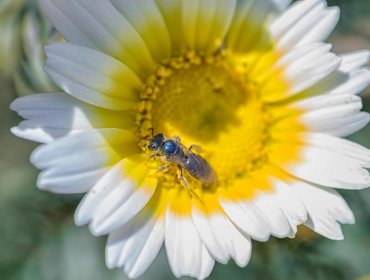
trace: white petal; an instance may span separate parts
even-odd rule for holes
[[[290,49],[296,46],[299,46],[314,42],[324,41],[331,32],[338,21],[339,15],[339,9],[336,7],[327,8],[325,1],[312,0],[308,1],[301,1],[292,6],[273,23],[270,29],[272,33],[277,41],[277,48],[281,50],[284,49]]]
[[[307,33],[323,16],[325,12],[326,4],[324,1],[307,1],[305,2],[316,3],[309,9],[307,9],[305,14],[304,14],[293,23],[295,24],[290,24],[289,26],[281,36],[278,40],[277,49],[289,49],[295,47],[299,42]],[[284,14],[281,17],[281,21],[287,21],[283,18],[288,15]],[[302,6],[304,3],[300,2]],[[309,3],[304,4],[308,6]],[[288,10],[286,14],[289,14]],[[297,13],[295,16],[299,15]]]
[[[333,94],[358,94],[368,86],[370,82],[370,73],[368,67],[370,56],[370,52],[366,50],[362,50],[341,55],[341,64],[338,73],[347,78],[340,83],[338,83],[329,90],[326,91]]]
[[[17,112],[17,114],[26,119],[33,119],[37,118],[37,122],[23,121],[17,126],[11,129],[12,133],[19,137],[38,142],[45,143],[51,142],[53,140],[72,133],[78,129],[73,127],[73,112],[75,108],[82,108],[83,103],[74,98],[71,97],[64,93],[52,93],[48,94],[44,94],[37,94],[18,98],[10,104],[10,109]],[[65,123],[61,126],[52,125],[49,116],[49,112],[65,112],[66,115],[54,120],[59,123]]]
[[[93,166],[95,167],[88,167],[92,170],[74,170],[75,172],[70,172],[70,174],[58,174],[57,171],[59,171],[57,168],[53,169],[49,169],[45,171],[40,172],[38,176],[37,185],[39,189],[46,190],[56,193],[65,194],[83,193],[88,191],[95,183],[100,177],[104,175],[108,168]],[[66,166],[60,166],[60,168],[64,168]]]
[[[291,95],[301,92],[306,89],[315,84],[327,76],[339,67],[340,63],[340,58],[332,53],[325,53],[314,58],[310,55],[304,56],[286,68],[285,73],[286,78],[292,83]]]
[[[271,46],[272,42],[268,32],[265,28],[269,18],[278,13],[276,5],[271,1],[266,1],[250,0],[248,1],[238,1],[236,6],[233,20],[226,41],[228,48],[239,53],[244,53],[253,50],[264,50]]]
[[[115,213],[123,204],[127,203],[130,198],[134,195],[138,188],[144,181],[148,173],[148,169],[145,161],[138,163],[134,166],[131,165],[131,158],[127,158],[121,162],[121,170],[117,170],[121,172],[121,173],[117,181],[111,183],[114,187],[109,193],[104,196],[104,199],[101,198],[99,203],[95,205],[92,228],[95,228],[96,225],[103,223]]]
[[[280,10],[285,10],[289,5],[292,1],[293,0],[272,0],[277,6]]]
[[[309,218],[306,224],[308,226],[318,233],[328,238],[338,240],[343,239],[343,235],[340,226],[337,222],[348,224],[354,224],[354,215],[342,197],[334,190],[321,188],[317,186],[313,186],[303,182],[298,182],[293,185],[294,190],[303,202],[308,212]]]
[[[156,188],[157,184],[157,179],[155,178],[147,177],[139,187],[126,198],[125,193],[121,195],[112,201],[107,196],[105,199],[102,204],[101,204],[92,218],[92,221],[89,227],[91,231],[94,235],[103,235],[108,233],[120,227],[128,222],[132,218],[138,214],[145,206],[148,202],[152,196]],[[104,204],[106,207],[108,202],[112,202],[113,206],[104,212],[102,211]],[[117,201],[121,202],[121,205],[118,205]],[[123,188],[127,187],[127,185],[122,185]]]
[[[31,160],[34,165],[40,169],[44,169],[59,164],[63,161],[65,161],[65,157],[73,157],[80,153],[104,149],[107,149],[107,157],[115,155],[109,155],[109,148],[116,146],[121,146],[134,143],[136,138],[134,133],[128,131],[117,129],[97,129],[83,132],[59,139],[49,144],[45,144],[38,147],[33,153],[31,157]]]
[[[156,0],[156,3],[163,17],[171,39],[172,39],[171,43],[172,47],[172,52],[177,52],[181,50],[183,46],[182,20],[182,2],[184,1],[178,0]]]
[[[83,29],[78,26],[78,23],[71,20],[70,13],[65,11],[71,7],[65,6],[61,7],[53,1],[45,0],[40,0],[40,4],[45,16],[50,20],[57,29],[64,37],[67,41],[76,43],[87,46],[92,48],[96,47],[93,39],[85,33]]]
[[[46,169],[40,173],[38,180],[38,186],[39,188],[61,193],[73,193],[84,192],[92,187],[97,180],[102,176],[112,163],[117,162],[120,158],[128,155],[137,152],[137,148],[132,143],[132,134],[127,132],[113,129],[105,129],[103,130],[93,130],[64,137],[50,143],[39,147],[31,154],[31,161],[38,169]],[[111,145],[107,144],[108,138],[113,138]],[[122,136],[128,136],[122,141]],[[114,145],[119,145],[117,151]]]
[[[83,130],[88,130],[96,128],[132,128],[134,124],[134,118],[129,111],[112,111],[92,106],[68,95],[64,93],[43,93],[22,97],[17,99],[11,104],[10,108],[18,113],[19,115],[27,120],[22,122],[16,127],[12,129],[13,133],[20,137],[39,142],[46,143],[61,137]]]
[[[309,31],[308,33],[304,35],[302,39],[299,41],[298,45],[303,45],[308,43],[315,42],[325,41],[327,38],[332,32],[339,20],[340,12],[340,11],[338,7],[330,7],[326,9],[325,13],[322,14],[322,16],[318,22],[315,22],[314,26],[312,26],[308,29]]]
[[[162,220],[158,219],[150,234],[150,236],[144,239],[145,243],[136,257],[136,259],[131,258],[125,267],[125,271],[130,278],[136,278],[142,275],[149,266],[153,261],[158,254],[159,250],[160,250],[164,240],[164,225]],[[135,246],[138,246],[137,242],[135,242]]]
[[[368,50],[359,50],[361,51],[350,52],[352,53],[347,53],[341,56],[342,60],[342,63],[340,69],[342,71],[349,73],[359,68],[368,66],[368,64],[370,60],[370,51]]]
[[[313,147],[306,147],[302,152],[300,162],[298,163],[283,167],[286,171],[295,176],[310,182],[324,186],[337,188],[352,189],[361,189],[370,186],[370,177],[368,171],[362,168],[357,160],[326,149],[320,149]]]
[[[195,48],[196,37],[197,27],[197,19],[199,7],[199,1],[183,1],[182,4],[182,22],[184,37],[185,44],[191,49]]]
[[[282,238],[292,235],[292,231],[293,231],[287,218],[282,211],[274,197],[266,193],[262,192],[259,194],[257,194],[255,198],[248,203],[255,205],[260,211],[264,218],[269,224],[271,229],[271,233],[275,236]]]
[[[225,1],[221,0],[211,1],[207,0],[203,1],[196,0],[191,2],[178,0],[155,0],[163,16],[172,41],[172,51],[176,53],[183,51],[185,47],[193,46],[201,52],[211,52],[221,45],[222,41],[226,34],[231,23],[232,18],[235,6],[235,0]]]
[[[271,227],[266,219],[259,209],[255,206],[245,201],[231,201],[220,199],[220,203],[225,212],[233,223],[240,229],[245,233],[249,235],[254,239],[260,241],[267,241],[271,233]]]
[[[163,17],[154,0],[137,0],[133,1],[129,0],[112,0],[112,3],[119,12],[128,20],[145,42],[153,57],[159,62],[170,57],[171,55],[171,42],[167,28],[164,21]]]
[[[91,229],[96,232],[95,227],[98,227],[99,224],[104,223],[108,219],[125,203],[129,200],[134,193],[137,187],[141,184],[145,177],[146,173],[143,172],[141,176],[140,181],[133,180],[129,178],[124,179],[116,184],[111,192],[97,205],[92,218],[92,222]],[[95,235],[100,235],[97,231]],[[143,168],[141,165],[137,168]]]
[[[22,121],[18,126],[11,128],[11,132],[18,137],[37,142],[42,143],[48,143],[54,141],[54,140],[70,134],[72,133],[69,129],[47,128],[42,128],[28,125],[28,121]]]
[[[193,208],[192,213],[192,218],[195,226],[202,240],[207,247],[211,254],[220,262],[224,264],[228,262],[229,258],[229,254],[225,249],[225,245],[220,243],[224,241],[218,239],[217,232],[220,231],[225,233],[227,229],[224,222],[222,225],[223,219],[222,214],[210,216],[206,216],[199,211]]]
[[[162,219],[152,216],[148,217],[147,213],[142,212],[123,227],[111,233],[108,239],[106,249],[106,260],[108,268],[112,268],[124,266],[125,273],[131,278],[136,278],[142,275],[146,271],[157,255],[164,241],[164,225]]]
[[[325,131],[325,126],[327,125],[332,126],[337,124],[341,125],[348,124],[346,123],[342,124],[343,120],[347,121],[348,118],[359,113],[362,108],[362,102],[360,98],[348,98],[347,103],[331,106],[332,107],[321,108],[317,110],[309,111],[301,115],[300,119],[302,122],[313,130],[318,131]]]
[[[352,94],[325,94],[304,99],[293,104],[293,107],[301,109],[307,112],[301,115],[300,120],[311,130],[315,132],[321,132],[336,136],[345,137],[357,131],[365,126],[369,120],[369,114],[365,112],[359,112],[362,108],[362,103],[361,98]]]
[[[231,23],[237,1],[233,0],[229,1],[219,0],[198,0],[190,2],[183,2],[182,17],[183,33],[189,48],[198,50],[200,52],[211,52],[220,47]]]
[[[281,238],[289,236],[292,237],[295,235],[298,225],[306,221],[306,212],[304,207],[296,196],[290,191],[286,185],[273,179],[271,183],[275,186],[275,190],[270,192],[261,192],[251,199],[243,201],[231,201],[220,199],[220,203],[225,212],[236,226],[254,239],[261,241],[266,241],[271,234]]]
[[[30,117],[27,115],[23,115],[23,112],[26,112],[34,110],[45,109],[53,109],[57,110],[68,109],[74,106],[84,106],[85,103],[80,101],[79,100],[69,96],[63,92],[56,93],[47,93],[35,94],[18,98],[11,103],[10,108],[15,111],[21,116],[25,118]]]
[[[133,72],[123,64],[113,58],[91,49],[75,45],[62,43],[50,45],[45,48],[47,56],[46,70],[58,85],[71,95],[91,104],[105,108],[119,110],[130,109],[137,103],[141,86],[141,82]],[[123,79],[126,82],[122,83]]]
[[[109,1],[89,0],[73,0],[69,1],[59,0],[42,0],[40,3],[45,13],[56,28],[65,38],[69,42],[99,50],[112,56],[122,61],[137,73],[143,74],[143,78],[153,70],[153,63],[146,45],[140,36],[128,22],[113,6]]]
[[[302,46],[296,47],[290,50],[279,59],[276,64],[276,67],[287,67],[292,65],[299,69],[300,66],[304,65],[308,62],[312,62],[314,60],[320,60],[323,54],[327,54],[332,48],[332,45],[330,44],[319,42],[312,43]]]
[[[174,213],[168,208],[166,212],[165,223],[165,244],[169,263],[172,271],[176,277],[187,276],[191,276],[200,279],[206,278],[210,273],[214,265],[214,261],[202,243],[191,219],[191,218]]]
[[[355,94],[359,94],[369,85],[370,81],[370,72],[368,68],[363,65],[367,59],[365,56],[366,52],[362,51],[362,52],[345,55],[341,56],[341,63],[339,68],[310,88],[309,88],[305,94],[308,96],[312,95],[327,94],[333,95],[348,94],[346,95]]]
[[[291,187],[281,181],[274,180],[273,183],[275,191],[271,193],[267,192],[264,194],[267,196],[271,196],[273,200],[275,200],[278,205],[285,216],[288,220],[291,227],[293,231],[293,234],[295,234],[297,230],[297,226],[303,223],[307,220],[307,212],[305,207],[301,200],[295,194]]]
[[[140,154],[136,155],[130,156],[122,160],[109,170],[93,187],[80,203],[75,213],[75,223],[78,225],[82,225],[86,224],[90,222],[93,215],[97,211],[97,206],[101,204],[108,195],[121,184],[121,182],[125,180],[124,171],[128,173],[135,167],[145,160],[145,157]]]
[[[204,51],[205,52],[210,53],[216,50],[221,46],[230,27],[235,11],[237,0],[231,0],[227,1],[221,0],[216,0],[215,4],[212,3],[215,6],[211,14],[208,7],[211,5],[211,2],[199,0],[200,2],[200,8],[198,16],[197,42],[196,47],[200,52]]]
[[[304,16],[319,4],[323,0],[308,0],[304,1],[297,1],[290,6],[288,10],[284,12],[281,16],[274,21],[271,26],[270,29],[275,38],[279,38],[289,30],[289,29],[294,27],[301,19]]]
[[[224,214],[220,213],[209,215],[205,215],[194,207],[193,206],[192,217],[195,226],[203,242],[214,258],[216,258],[218,262],[226,263],[231,256],[239,266],[246,266],[251,256],[251,242],[249,237],[245,236],[238,230],[236,228]]]
[[[271,71],[282,68],[284,77],[288,80],[291,85],[289,91],[282,97],[287,98],[309,89],[315,94],[318,94],[311,88],[321,81],[323,85],[336,71],[340,65],[341,61],[341,58],[330,52],[331,46],[332,45],[320,43],[310,43],[310,44],[294,48],[279,59]],[[282,95],[278,95],[272,90],[269,94],[264,96],[264,99],[269,102],[273,102],[280,101]]]
[[[321,123],[317,122],[313,122],[309,125],[306,127],[310,127],[312,131],[319,132],[327,133],[327,134],[335,136],[345,137],[357,131],[353,131],[352,130],[350,134],[344,134],[340,133],[345,127],[350,126],[359,122],[361,122],[368,119],[368,113],[364,112],[360,112],[358,113],[354,113],[347,116],[333,117],[323,120]]]
[[[328,93],[333,94],[358,94],[368,87],[370,83],[370,72],[369,70],[365,68],[366,69],[361,69],[354,71],[353,71],[349,74],[349,78],[343,83],[339,86],[333,89]]]
[[[330,107],[341,106],[341,105],[362,103],[361,102],[361,98],[357,96],[349,94],[336,95],[332,95],[324,94],[326,95],[321,95],[303,99],[299,101],[292,105],[296,108],[303,109],[306,111],[312,111],[320,109],[324,109],[324,110]]]
[[[212,257],[207,249],[203,243],[202,242],[201,251],[201,260],[200,265],[201,263],[200,272],[197,278],[200,280],[206,279],[211,273],[213,269],[215,262],[214,258]]]
[[[342,155],[350,158],[356,160],[359,165],[363,167],[370,168],[370,150],[367,148],[349,140],[344,139],[324,134],[318,133],[306,133],[302,138],[307,144],[312,145],[316,147],[338,153]]]
[[[370,121],[370,114],[365,112],[361,112],[361,118],[359,118],[354,122],[348,124],[334,129],[326,132],[327,133],[334,136],[342,137],[346,137],[360,130],[366,126]]]

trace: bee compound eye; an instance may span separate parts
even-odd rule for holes
[[[175,153],[177,149],[177,145],[174,141],[170,140],[169,140],[165,142],[164,141],[163,147],[162,149],[165,154],[171,154]]]
[[[150,142],[148,146],[149,149],[152,150],[156,150],[158,147],[158,143],[154,142]]]

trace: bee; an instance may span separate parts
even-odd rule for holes
[[[193,177],[208,185],[212,184],[216,182],[216,175],[215,173],[207,161],[199,155],[191,151],[194,149],[200,149],[200,146],[192,145],[188,148],[183,145],[179,137],[167,138],[162,134],[159,133],[152,137],[148,145],[148,149],[154,153],[149,158],[157,157],[161,157],[162,160],[167,163],[175,163],[179,169],[180,173],[179,177],[182,183],[188,188],[188,184],[186,179],[184,176],[184,169]],[[168,169],[171,165],[165,165],[158,170],[162,171]]]

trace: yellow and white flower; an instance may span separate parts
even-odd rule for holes
[[[67,0],[41,0],[42,8],[67,42],[46,46],[46,71],[65,92],[29,96],[16,100],[10,107],[26,120],[11,130],[17,136],[43,143],[31,156],[32,163],[42,171],[38,180],[38,188],[59,193],[87,193],[76,211],[75,220],[78,225],[88,224],[94,235],[109,234],[105,259],[109,268],[122,267],[129,277],[135,278],[145,272],[164,243],[170,266],[175,276],[189,275],[202,280],[209,275],[216,260],[224,264],[232,258],[240,266],[247,265],[251,252],[251,239],[266,241],[271,235],[282,238],[295,236],[298,225],[304,224],[323,236],[333,239],[343,239],[340,223],[354,223],[353,213],[342,198],[333,188],[348,189],[361,189],[369,186],[370,150],[342,138],[358,131],[369,122],[369,113],[361,112],[362,100],[357,95],[370,84],[370,73],[367,67],[370,52],[360,51],[339,56],[330,51],[331,46],[323,42],[331,32],[339,18],[339,11],[322,0],[299,0],[288,8],[289,0]],[[156,171],[163,163],[157,159],[150,159],[145,140],[150,128],[169,137],[179,136],[186,147],[194,143],[202,147],[201,155],[210,163],[218,177],[217,183],[208,187],[186,174],[193,196],[180,182],[175,165],[163,173]]]

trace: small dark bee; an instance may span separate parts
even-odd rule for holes
[[[197,179],[206,184],[213,184],[216,180],[216,175],[211,167],[207,161],[199,155],[191,151],[194,149],[199,148],[197,145],[191,145],[188,149],[183,145],[178,137],[170,138],[172,139],[167,138],[162,134],[156,134],[150,141],[148,145],[148,149],[154,152],[150,157],[160,157],[164,162],[171,163],[175,163],[178,167],[180,171],[180,179],[185,186],[188,187],[187,181],[183,174],[183,168],[192,176]],[[167,165],[160,168],[161,171],[168,169],[171,166]]]

